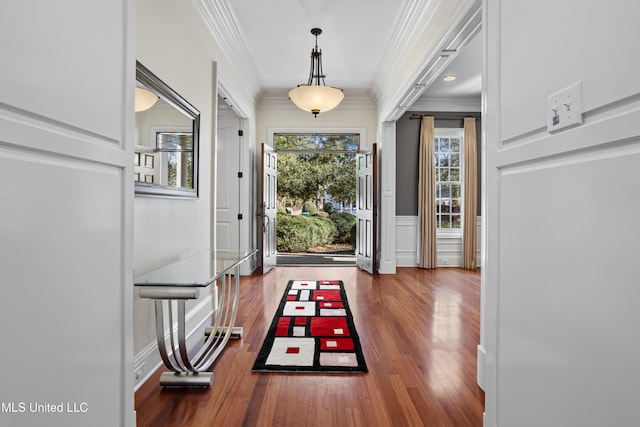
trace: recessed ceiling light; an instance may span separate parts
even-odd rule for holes
[[[450,82],[455,80],[456,79],[455,75],[450,74],[448,75],[447,75],[442,79],[446,82]]]

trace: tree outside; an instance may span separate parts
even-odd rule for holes
[[[276,146],[278,153],[278,195],[277,244],[279,252],[318,252],[319,248],[352,250],[355,245],[355,214],[341,212],[346,208],[350,208],[355,203],[356,193],[356,158],[357,142],[353,142],[352,135],[308,135],[276,135]]]
[[[302,207],[305,202],[313,202],[320,211],[329,196],[330,200],[338,203],[342,206],[350,206],[355,202],[356,188],[355,153],[278,153],[278,197],[280,206],[295,207]]]

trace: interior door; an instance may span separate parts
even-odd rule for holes
[[[277,190],[277,156],[275,150],[271,147],[263,143],[262,146],[262,163],[263,167],[262,180],[262,193],[260,211],[260,215],[262,222],[261,243],[260,247],[262,255],[262,270],[264,274],[271,270],[276,264],[276,212]]]
[[[373,144],[371,151],[358,153],[356,159],[357,170],[356,217],[356,250],[357,266],[361,269],[373,274],[377,272],[376,258],[377,217],[376,213],[377,205],[377,188],[376,184],[377,180],[377,145]]]
[[[240,223],[241,219],[240,202],[240,179],[238,175],[242,169],[240,163],[240,148],[238,132],[239,122],[237,115],[221,101],[218,116],[218,128],[217,169],[218,185],[216,191],[216,245],[218,249],[240,250]]]

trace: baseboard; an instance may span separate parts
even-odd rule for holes
[[[382,263],[379,265],[378,272],[380,274],[396,274],[396,266],[395,262],[385,262],[387,263]]]
[[[143,348],[144,349],[134,356],[134,380],[135,382],[134,391],[137,391],[163,364],[158,350],[158,346],[156,340],[153,341]],[[186,315],[185,319],[186,323],[185,327],[187,331],[187,347],[191,348],[203,339],[203,335],[194,333],[201,330],[204,323],[210,320],[213,313],[212,304],[212,296],[210,295],[203,299],[190,311]],[[165,330],[165,339],[169,338],[169,331]],[[174,333],[177,333],[177,325],[174,325]]]
[[[482,345],[477,345],[477,383],[480,388],[484,391],[486,391],[485,386],[485,371],[486,351]]]

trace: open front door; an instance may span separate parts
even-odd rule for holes
[[[356,197],[357,201],[356,220],[356,246],[357,266],[361,269],[373,274],[377,274],[376,255],[377,215],[376,216],[377,203],[377,190],[376,186],[377,178],[377,172],[376,168],[377,162],[377,147],[374,143],[371,152],[362,152],[357,154],[356,162],[357,166],[357,192]]]
[[[262,221],[261,243],[260,247],[262,255],[262,270],[264,275],[276,265],[276,211],[277,189],[277,156],[274,149],[263,143],[262,146],[262,162],[263,166],[262,181],[262,194],[260,210],[260,214]]]

